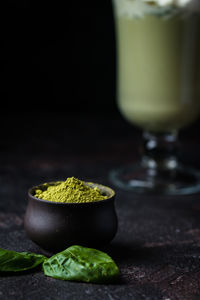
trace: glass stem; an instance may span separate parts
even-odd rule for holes
[[[177,149],[178,151],[177,133],[176,131],[165,133],[154,133],[145,131],[143,135],[142,157],[141,162],[142,166],[148,170],[150,175],[154,176],[155,175],[159,175],[159,173],[166,172],[173,173],[177,170],[178,164]]]

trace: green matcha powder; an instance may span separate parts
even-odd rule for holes
[[[49,183],[44,184],[45,190],[39,188],[35,190],[35,194],[34,196],[40,199],[41,199],[54,202],[69,203],[80,203],[93,202],[103,200],[108,198],[108,196],[102,195],[100,189],[96,187],[92,188],[82,181],[73,177],[71,177],[66,179],[66,181],[60,182],[58,182],[53,185],[47,184]]]

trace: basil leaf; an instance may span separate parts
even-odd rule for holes
[[[35,268],[37,266],[43,263],[45,259],[47,259],[45,256],[37,254],[25,252],[20,252],[12,251],[0,248],[0,272],[14,272],[23,271]]]
[[[45,275],[59,279],[65,280],[78,281],[98,283],[105,283],[114,281],[119,275],[119,270],[117,266],[110,256],[103,252],[98,250],[75,245],[70,247],[63,251],[59,253],[44,261],[43,266],[43,270]]]

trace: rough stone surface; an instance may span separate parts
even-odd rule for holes
[[[139,138],[138,132],[121,120],[77,119],[72,127],[72,119],[66,121],[64,117],[57,120],[57,125],[50,125],[41,118],[40,123],[28,124],[26,130],[23,131],[24,118],[9,138],[5,136],[1,142],[3,146],[0,157],[0,247],[12,250],[41,253],[43,251],[27,238],[23,226],[23,219],[27,203],[27,190],[33,185],[52,180],[57,180],[72,176],[108,185],[116,189],[116,207],[119,220],[119,230],[113,242],[103,250],[112,256],[118,265],[121,273],[120,281],[114,285],[102,285],[67,282],[45,277],[41,271],[12,276],[0,275],[0,300],[41,299],[45,300],[58,299],[83,300],[87,299],[96,300],[100,299],[109,300],[200,300],[200,195],[176,197],[145,197],[122,191],[116,188],[110,183],[108,177],[108,171],[122,163],[137,159],[136,145]],[[196,166],[200,166],[198,158],[199,148],[197,136],[186,133],[182,138],[184,157],[190,162],[195,162]],[[21,132],[17,139],[16,132]]]

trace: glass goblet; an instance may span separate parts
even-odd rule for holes
[[[124,117],[130,122],[143,130],[143,154],[140,162],[112,171],[110,175],[113,182],[118,186],[126,190],[133,190],[140,193],[175,194],[188,194],[200,191],[200,172],[181,164],[177,156],[177,138],[179,130],[184,128],[197,119],[200,113],[200,14],[195,11],[188,13],[180,12],[173,7],[162,9],[158,7],[142,3],[149,9],[139,16],[137,3],[141,0],[113,0],[116,29],[117,70],[118,102],[119,109]]]

